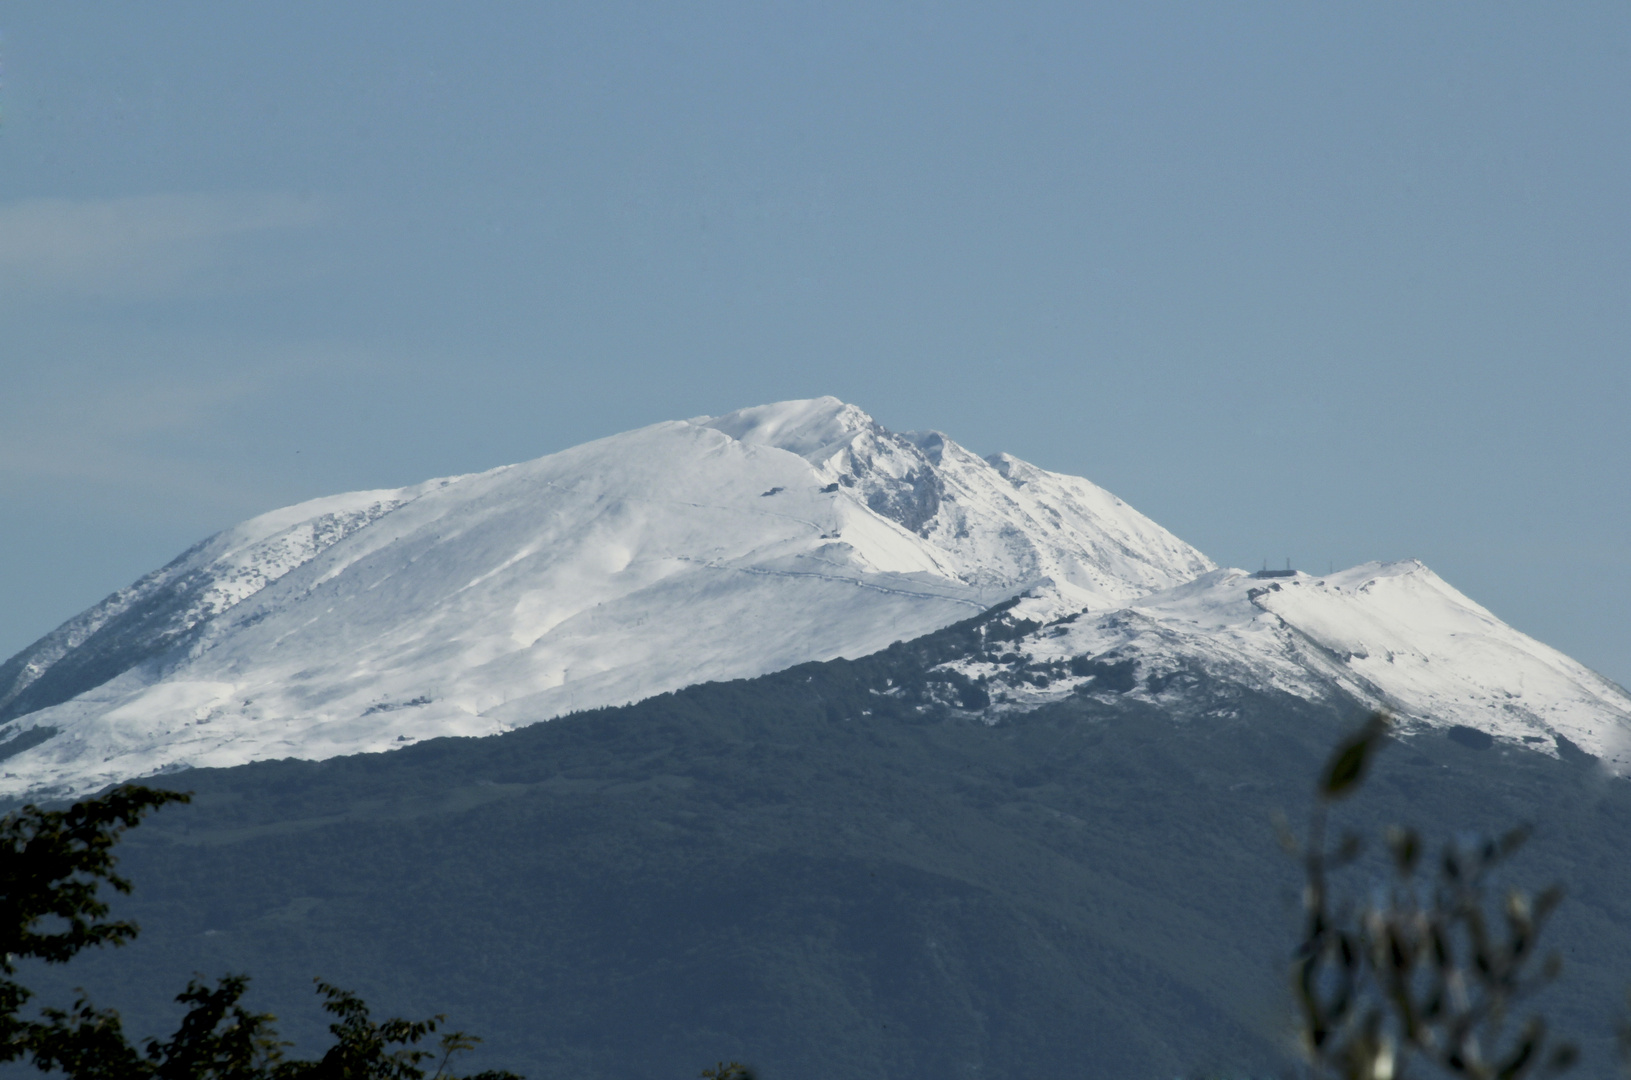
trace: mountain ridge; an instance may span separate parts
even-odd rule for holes
[[[51,791],[61,795],[171,768],[386,749],[436,735],[489,733],[579,709],[621,703],[700,681],[760,674],[809,660],[860,655],[933,630],[1049,580],[1080,603],[1106,608],[1213,568],[1206,557],[1096,485],[1005,458],[987,462],[938,433],[892,434],[856,407],[822,397],[648,426],[517,465],[391,490],[336,496],[263,515],[211,539],[9,660],[4,736],[55,733],[5,759],[0,792]]]
[[[1404,727],[1474,728],[1501,742],[1553,756],[1584,751],[1613,773],[1631,772],[1631,694],[1594,671],[1509,626],[1455,589],[1417,559],[1368,563],[1322,576],[1287,571],[1270,577],[1235,569],[1218,569],[1172,589],[1153,592],[1114,612],[1086,613],[1045,587],[1017,600],[1014,615],[1036,627],[1010,644],[1009,663],[974,657],[950,663],[965,677],[980,680],[998,700],[997,708],[1031,708],[1076,693],[1131,693],[1175,708],[1192,671],[1258,690],[1289,693],[1314,702],[1348,701],[1392,712]],[[1116,687],[1105,689],[1103,677],[1088,673],[1093,666],[1121,665]]]
[[[1223,568],[1106,490],[1001,453],[980,458],[938,431],[893,433],[854,406],[828,396],[650,425],[526,462],[401,488],[340,494],[269,512],[207,539],[0,665],[0,797],[69,795],[173,769],[389,750],[439,735],[489,735],[579,711],[625,704],[695,683],[758,676],[806,662],[867,655],[1008,602],[1027,625],[1002,656],[972,655],[946,661],[980,696],[988,719],[1076,694],[1144,697],[1152,705],[1193,710],[1185,685],[1234,685],[1391,710],[1407,725],[1469,728],[1527,751],[1589,754],[1615,774],[1631,770],[1631,694],[1558,652],[1512,629],[1416,561],[1371,563],[1325,575]]]

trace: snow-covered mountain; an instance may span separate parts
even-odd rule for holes
[[[1078,693],[1148,699],[1192,720],[1229,713],[1231,688],[1269,689],[1345,706],[1386,706],[1409,723],[1464,728],[1546,754],[1589,752],[1620,773],[1631,768],[1631,695],[1559,653],[1511,629],[1418,563],[1369,564],[1321,577],[1219,569],[1201,553],[1087,480],[1047,472],[1003,454],[982,460],[939,433],[892,434],[855,407],[824,397],[654,425],[510,467],[398,489],[337,495],[265,514],[208,539],[0,666],[0,796],[68,794],[170,769],[385,750],[439,735],[495,733],[585,708],[626,703],[699,682],[759,675],[804,662],[867,654],[1014,600],[1002,643],[946,665],[987,688],[992,716]]]
[[[0,796],[66,794],[175,768],[381,750],[444,734],[487,734],[584,708],[624,703],[701,681],[757,675],[810,660],[862,655],[933,630],[1038,587],[1081,609],[1105,611],[1214,569],[1210,560],[1110,494],[1083,479],[1053,474],[1004,455],[982,460],[938,433],[892,434],[855,407],[824,397],[654,425],[514,466],[397,489],[332,496],[269,513],[212,537],[68,623],[0,668]]]
[[[1020,632],[984,653],[945,665],[985,685],[998,710],[1031,708],[1072,694],[1131,695],[1191,716],[1230,715],[1234,687],[1281,691],[1304,699],[1387,709],[1407,726],[1473,729],[1503,743],[1555,755],[1584,751],[1618,774],[1631,771],[1631,694],[1561,653],[1509,627],[1414,559],[1391,563],[1369,563],[1327,575],[1220,569],[1175,588],[1156,591],[1112,612],[1085,610],[1046,587],[1018,600],[1006,618]]]

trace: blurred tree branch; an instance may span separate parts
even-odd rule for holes
[[[1540,934],[1563,894],[1556,885],[1535,894],[1513,888],[1493,897],[1493,875],[1530,837],[1526,826],[1466,847],[1446,841],[1436,859],[1425,857],[1422,839],[1414,830],[1396,827],[1385,833],[1392,878],[1354,898],[1333,888],[1333,877],[1360,860],[1365,848],[1360,836],[1347,831],[1332,844],[1326,836],[1330,807],[1358,791],[1372,762],[1387,742],[1391,719],[1377,712],[1335,750],[1321,774],[1305,844],[1284,830],[1283,841],[1304,865],[1303,928],[1293,967],[1301,1040],[1311,1076],[1344,1080],[1405,1080],[1418,1061],[1443,1074],[1475,1080],[1512,1080],[1559,1073],[1575,1064],[1575,1047],[1551,1039],[1541,1014],[1515,1025],[1511,1013],[1520,1002],[1559,975],[1560,959],[1539,953]]]

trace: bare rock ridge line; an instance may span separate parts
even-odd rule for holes
[[[394,490],[342,494],[267,513],[208,539],[0,665],[0,796],[79,794],[119,780],[182,768],[385,750],[437,736],[492,734],[586,708],[622,704],[704,681],[757,676],[805,662],[860,656],[935,631],[1006,600],[1026,626],[998,664],[982,654],[952,664],[992,690],[988,719],[1068,693],[1143,695],[1201,719],[1229,704],[1196,698],[1198,685],[1267,687],[1311,699],[1384,704],[1407,716],[1472,727],[1510,744],[1555,754],[1567,742],[1618,770],[1630,763],[1631,697],[1571,660],[1507,627],[1417,563],[1371,564],[1321,578],[1280,574],[1273,582],[1223,568],[1101,487],[1000,454],[982,459],[938,432],[891,433],[855,406],[822,397],[649,426],[515,465]]]

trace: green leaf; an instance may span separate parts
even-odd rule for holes
[[[1384,712],[1375,712],[1369,717],[1361,729],[1338,746],[1322,775],[1319,791],[1322,798],[1329,799],[1341,798],[1355,790],[1363,779],[1371,758],[1380,747],[1391,723],[1391,718]]]

